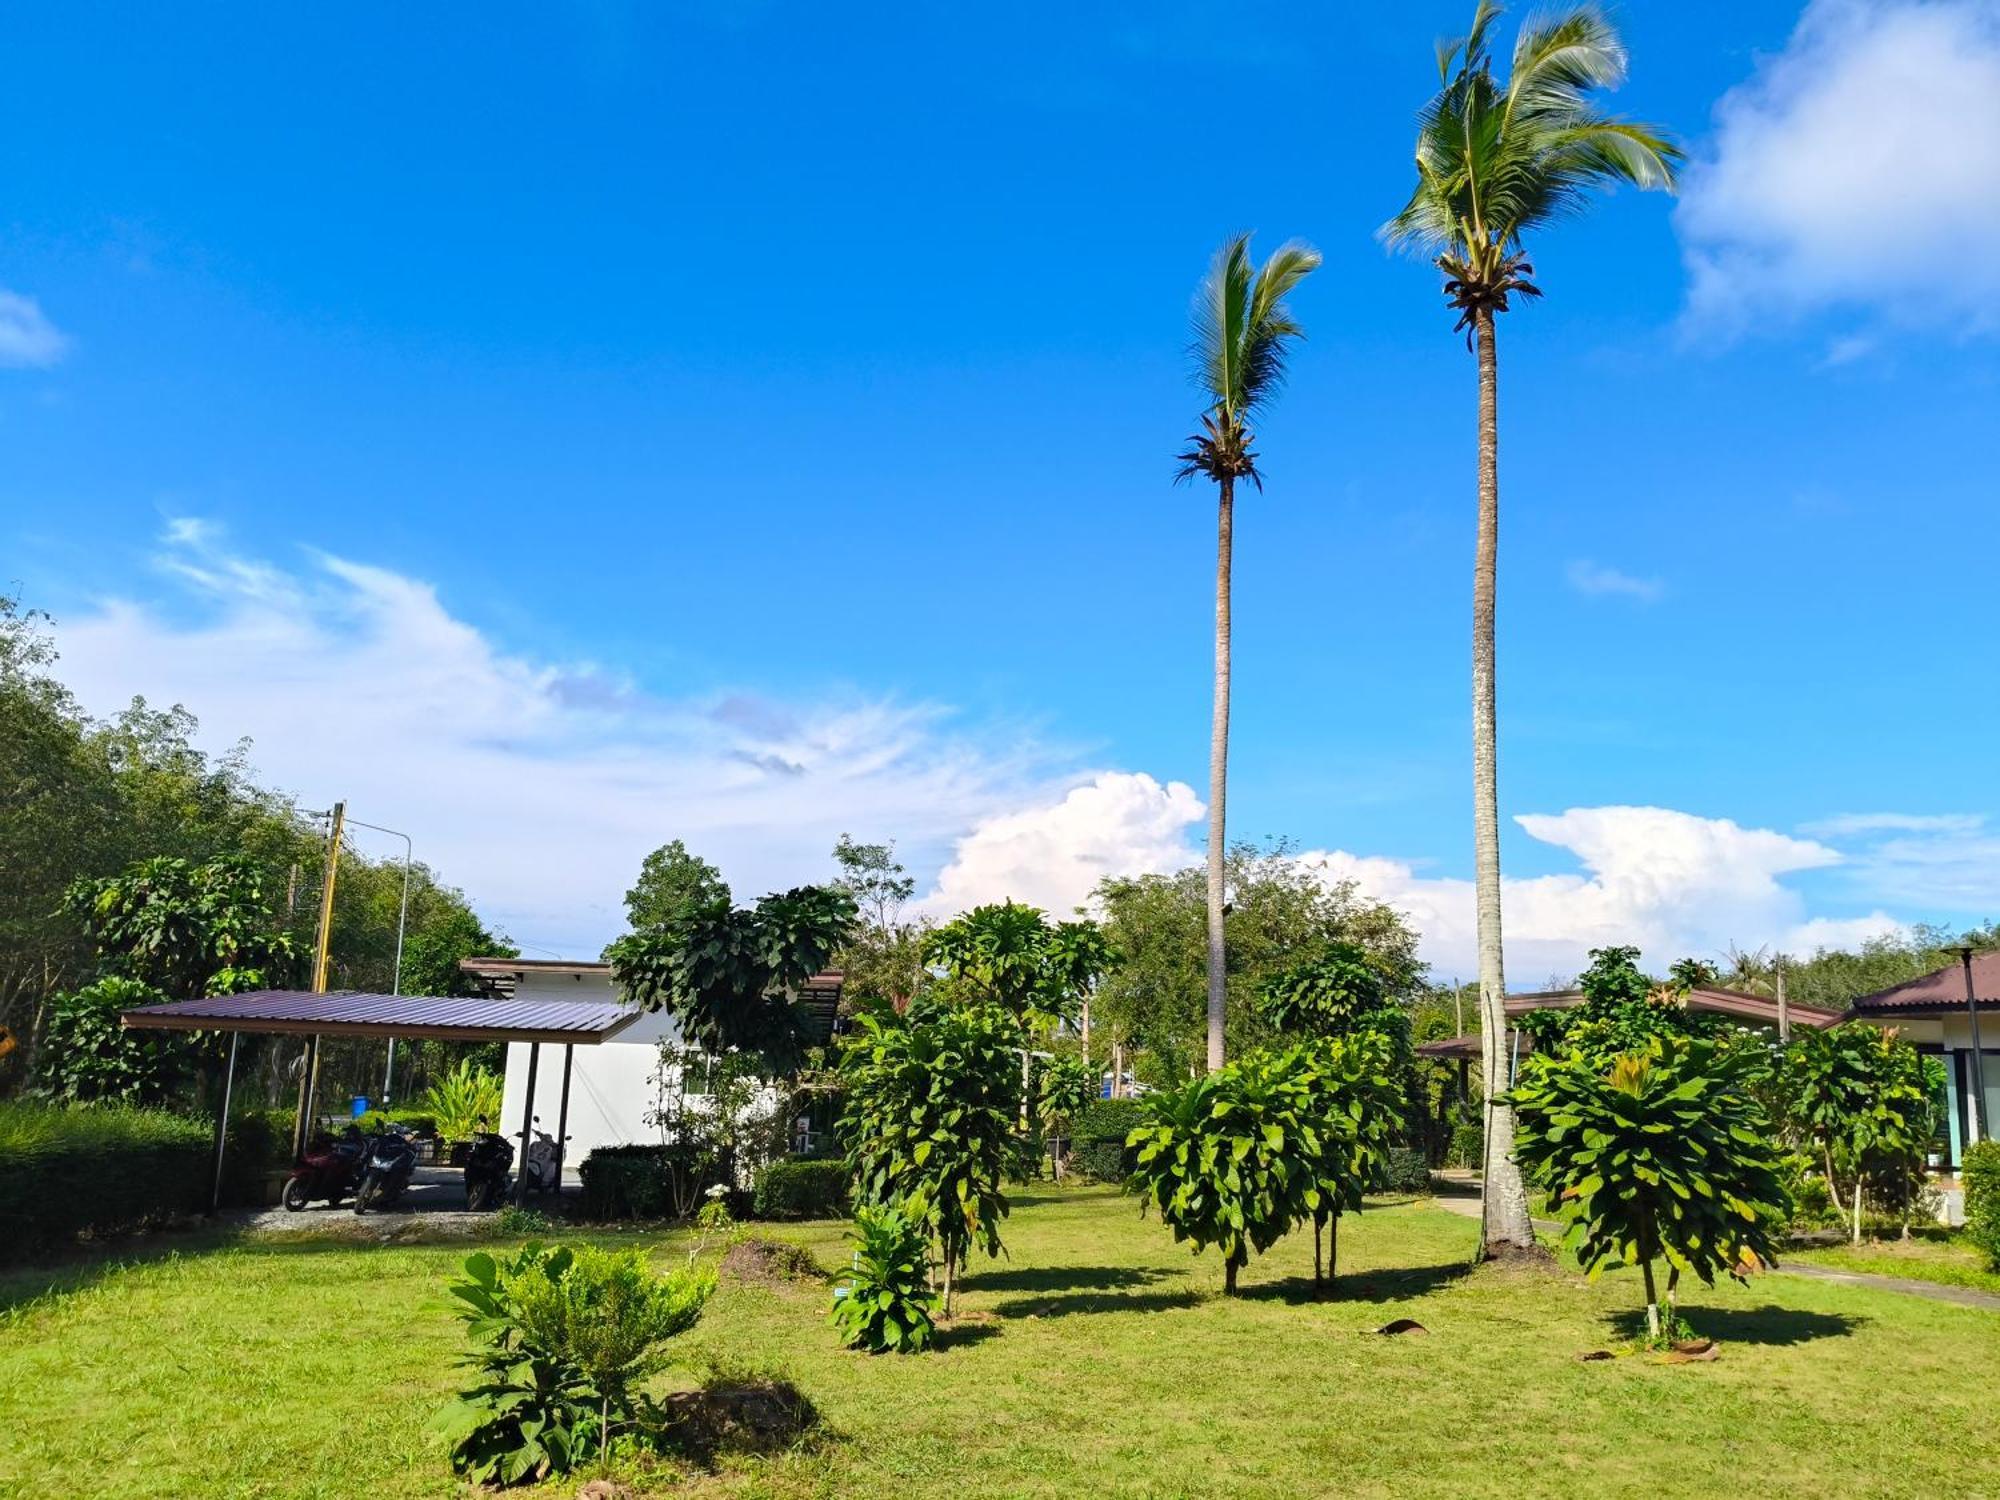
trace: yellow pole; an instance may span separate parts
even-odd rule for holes
[[[344,823],[344,802],[336,802],[332,810],[323,884],[312,984],[313,993],[326,993],[338,854]]]

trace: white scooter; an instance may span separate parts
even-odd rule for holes
[[[556,1193],[560,1186],[562,1149],[556,1140],[540,1127],[539,1116],[535,1116],[531,1140],[526,1149],[522,1170],[528,1191],[539,1193]]]

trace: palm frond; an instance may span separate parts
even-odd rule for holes
[[[1237,403],[1242,377],[1241,364],[1243,331],[1248,319],[1252,273],[1247,232],[1228,240],[1216,253],[1193,301],[1193,338],[1189,350],[1197,382],[1218,406],[1233,409]]]
[[[1595,6],[1586,4],[1560,16],[1532,18],[1523,24],[1514,50],[1507,93],[1508,114],[1539,107],[1573,108],[1588,91],[1616,89],[1627,76],[1627,52],[1614,27]]]

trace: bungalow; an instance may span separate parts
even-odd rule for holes
[[[1956,962],[1908,982],[1856,998],[1844,1017],[1899,1031],[1922,1052],[1942,1057],[1945,1067],[1947,1128],[1951,1167],[1956,1168],[1968,1143],[1994,1138],[2000,1115],[2000,998],[2000,967],[2000,951],[1972,955],[1969,966]]]
[[[579,1163],[597,1146],[658,1142],[661,1132],[647,1119],[660,1097],[661,1044],[677,1040],[678,1028],[670,1014],[644,1013],[604,1045],[588,1048],[570,1060],[567,1106],[568,1162]],[[492,996],[542,1000],[618,1001],[610,964],[604,962],[475,957],[461,961],[460,968]],[[510,1123],[522,1119],[533,1079],[533,1112],[552,1136],[563,1110],[566,1069],[556,1060],[544,1059],[532,1043],[510,1043],[507,1050],[502,1118]],[[841,975],[829,972],[814,977],[797,997],[806,1011],[808,1029],[823,1038],[832,1032],[841,992]]]

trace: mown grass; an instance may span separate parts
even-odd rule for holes
[[[821,1287],[724,1285],[688,1352],[790,1379],[821,1409],[827,1436],[797,1453],[648,1476],[650,1490],[698,1496],[988,1496],[1611,1495],[2000,1493],[2000,1446],[1977,1372],[2000,1360],[2000,1316],[1802,1278],[1768,1277],[1747,1288],[1695,1289],[1685,1305],[1696,1328],[1726,1341],[1719,1362],[1668,1368],[1639,1358],[1579,1364],[1577,1354],[1627,1337],[1637,1289],[1625,1273],[1588,1287],[1571,1273],[1493,1270],[1462,1276],[1475,1225],[1422,1202],[1377,1207],[1343,1231],[1339,1297],[1309,1298],[1310,1241],[1296,1236],[1246,1271],[1244,1297],[1225,1301],[1213,1259],[1193,1259],[1113,1192],[1023,1194],[1006,1231],[1012,1258],[977,1268],[942,1351],[918,1358],[867,1358],[834,1348]],[[452,1379],[460,1338],[443,1286],[465,1246],[219,1244],[129,1264],[0,1277],[0,1393],[0,1493],[75,1496],[416,1497],[458,1494],[423,1426]],[[839,1224],[763,1229],[807,1246],[828,1267],[842,1258]],[[1367,1331],[1399,1315],[1418,1318],[1431,1332],[1385,1339]],[[663,1261],[685,1253],[682,1242],[648,1239]]]
[[[1989,1268],[1988,1259],[1962,1236],[1923,1233],[1906,1240],[1892,1239],[1865,1242],[1859,1247],[1837,1245],[1796,1252],[1792,1259],[1833,1269],[1908,1278],[1976,1289],[2000,1294],[2000,1275]]]

